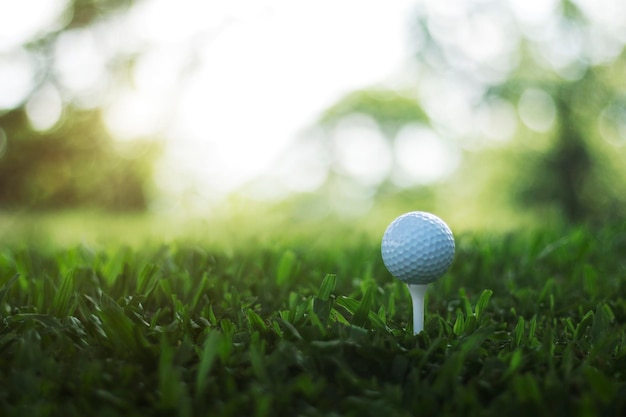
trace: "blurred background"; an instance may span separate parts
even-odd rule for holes
[[[338,218],[384,226],[397,215],[408,210],[432,210],[458,229],[504,230],[524,227],[620,221],[626,215],[626,3],[620,0],[425,0],[296,2],[283,0],[250,1],[202,0],[26,0],[0,3],[0,232],[22,218],[51,214],[73,220],[88,212],[111,217],[201,218],[236,213],[272,213],[289,222]]]

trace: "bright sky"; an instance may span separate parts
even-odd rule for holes
[[[216,19],[217,27],[201,50],[194,70],[184,82],[172,137],[176,139],[174,146],[180,146],[167,169],[176,169],[178,158],[185,158],[187,163],[184,169],[197,172],[218,188],[229,189],[268,169],[302,129],[312,125],[319,113],[350,91],[384,81],[400,70],[408,56],[406,27],[410,14],[410,1],[372,2],[353,0],[341,2],[327,0],[306,3],[288,2],[269,2],[262,6],[246,6],[232,18],[225,12],[222,20]],[[155,20],[163,19],[163,12],[154,11]],[[168,72],[167,64],[162,62],[158,66]],[[185,148],[194,150],[184,157]],[[156,0],[153,7],[165,2]],[[154,77],[154,65],[149,74]]]
[[[153,0],[140,3],[131,11],[125,26],[137,42],[149,45],[148,52],[138,61],[134,74],[135,90],[124,92],[111,100],[105,119],[114,134],[122,138],[151,132],[169,118],[167,151],[157,174],[158,183],[168,194],[189,191],[202,194],[202,189],[228,191],[269,170],[302,130],[312,126],[320,113],[347,93],[391,78],[408,61],[407,30],[413,1],[397,0],[385,3],[359,0],[302,2],[276,1],[223,2]],[[176,106],[163,101],[164,97],[177,102]]]

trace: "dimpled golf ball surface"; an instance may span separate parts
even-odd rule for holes
[[[455,245],[452,233],[448,226],[438,217],[429,213],[416,211],[403,214],[394,220],[387,228],[383,236],[381,251],[384,264],[392,275],[398,279],[409,284],[427,284],[436,280],[444,274],[450,266],[454,257]]]

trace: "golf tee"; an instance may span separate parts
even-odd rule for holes
[[[409,289],[412,300],[413,316],[413,327],[415,335],[419,333],[423,330],[424,324],[424,320],[425,302],[424,304],[425,294],[427,289],[427,285],[423,284],[407,284]]]

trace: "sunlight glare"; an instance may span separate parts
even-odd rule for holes
[[[62,27],[68,16],[64,14],[69,0],[23,0],[15,1],[7,0],[5,1],[0,1],[0,51],[13,49],[50,31]]]
[[[210,1],[202,0],[152,0],[137,3],[131,11],[131,25],[136,36],[155,45],[178,45],[192,41],[202,42],[202,37],[210,36],[214,34],[226,23],[238,20],[263,9],[263,2],[235,0],[214,0]]]
[[[298,131],[314,124],[316,116],[346,93],[391,75],[408,57],[404,43],[404,28],[398,18],[400,10],[407,10],[410,1],[401,2],[392,9],[352,0],[338,5],[329,1],[313,4],[270,3],[268,8],[258,8],[248,14],[237,12],[237,19],[225,26],[201,48],[178,93],[174,124],[168,135],[168,165],[179,165],[207,188],[224,192],[241,186],[253,178],[270,170],[297,136]],[[150,76],[148,70],[135,72],[137,83]],[[383,31],[371,31],[372,26],[394,28]]]
[[[0,54],[0,109],[10,109],[14,108],[25,99],[31,92],[34,87],[36,74],[36,64],[30,55],[24,49],[17,49],[8,54]]]
[[[158,133],[165,128],[167,119],[165,110],[159,101],[152,97],[136,92],[127,91],[117,96],[112,102],[108,104],[104,110],[103,117],[106,125],[109,130],[117,139],[124,140],[136,139],[142,137],[149,137]]]
[[[136,59],[132,68],[132,82],[135,89],[155,97],[159,97],[160,100],[166,100],[176,97],[176,92],[179,87],[181,78],[185,76],[185,67],[188,63],[187,56],[189,52],[188,48],[184,48],[171,46],[163,46],[161,47],[156,47],[147,51]],[[175,103],[169,102],[170,107]]]

